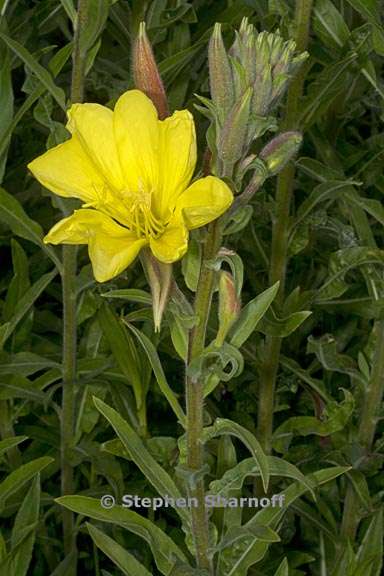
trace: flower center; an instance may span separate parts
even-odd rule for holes
[[[156,238],[162,234],[165,228],[161,221],[155,216],[151,210],[150,204],[147,199],[141,197],[133,200],[128,210],[127,221],[130,229],[135,232],[138,238],[143,237],[147,238],[151,237]]]

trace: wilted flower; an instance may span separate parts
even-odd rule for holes
[[[222,215],[233,202],[232,192],[222,180],[213,176],[201,178],[189,185],[196,165],[196,141],[193,118],[187,110],[177,111],[170,117],[160,121],[155,107],[149,98],[139,90],[131,90],[123,94],[117,102],[114,111],[98,104],[75,104],[69,109],[67,127],[72,136],[69,140],[51,149],[30,163],[29,167],[33,174],[47,188],[59,196],[80,198],[84,203],[82,208],[57,223],[43,240],[47,243],[87,244],[96,280],[100,282],[107,281],[122,272],[134,259],[144,246],[148,246],[158,261],[172,263],[184,255],[188,246],[188,230],[202,226]]]

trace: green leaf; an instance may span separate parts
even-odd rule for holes
[[[315,417],[307,416],[300,416],[289,418],[282,423],[275,431],[273,437],[273,446],[276,451],[283,453],[287,451],[290,442],[294,435],[305,436],[309,435],[328,436],[343,429],[352,415],[355,403],[353,395],[348,390],[344,390],[345,399],[340,404],[334,401],[327,404],[324,410],[323,416],[321,420]]]
[[[275,576],[289,576],[289,567],[287,558],[285,558],[280,565],[278,569],[275,574]]]
[[[331,0],[317,0],[313,8],[314,18],[314,29],[325,45],[331,48],[342,48],[347,42],[350,36],[350,33],[348,27],[341,14]]]
[[[161,496],[169,496],[176,500],[183,497],[176,485],[168,474],[156,461],[147,450],[140,438],[127,422],[112,408],[97,398],[93,398],[97,408],[110,423],[119,437],[128,453],[132,459],[140,469],[144,475],[151,483]],[[175,509],[183,520],[188,521],[189,515],[185,509],[178,507]]]
[[[188,563],[183,553],[170,537],[165,534],[158,526],[143,516],[138,514],[130,509],[119,506],[109,509],[104,509],[101,505],[100,500],[92,498],[76,495],[78,496],[64,496],[56,499],[56,502],[77,513],[101,521],[118,525],[141,537],[149,544],[157,566],[159,570],[162,574],[170,574],[173,567],[177,559],[184,563]]]
[[[267,491],[269,480],[269,466],[268,459],[255,436],[248,430],[237,423],[227,419],[217,418],[213,426],[207,429],[206,432],[210,437],[215,437],[227,434],[234,436],[241,440],[251,453],[259,469],[264,489]]]
[[[127,331],[122,321],[117,317],[109,306],[105,303],[100,308],[98,312],[98,317],[101,327],[110,347],[117,364],[129,383],[130,383],[134,391],[137,408],[139,410],[144,399],[144,388],[141,377],[140,363],[140,359],[131,337]]]
[[[326,66],[322,72],[316,75],[315,81],[309,86],[308,93],[303,103],[300,121],[300,125],[304,125],[307,128],[317,121],[318,118],[325,114],[328,109],[339,94],[345,90],[345,86],[351,69],[351,65],[358,57],[356,52],[348,55],[342,60],[333,64]]]
[[[63,90],[56,85],[49,71],[39,64],[38,62],[25,47],[5,34],[0,31],[0,36],[8,46],[25,64],[37,77],[40,81],[51,94],[64,112],[66,111],[65,98],[65,94]]]
[[[248,303],[241,311],[239,317],[231,331],[230,341],[233,346],[240,348],[253,332],[275,298],[279,288],[279,282],[277,282]]]
[[[14,100],[12,83],[11,68],[11,60],[7,48],[4,47],[4,52],[0,46],[0,84],[1,88],[0,93],[0,142],[2,142],[0,157],[0,184],[3,180],[7,157],[7,150],[9,143],[9,138],[8,129],[12,121]]]
[[[382,23],[382,19],[380,13],[380,3],[376,0],[348,0],[349,4],[365,18],[373,27],[373,42],[376,52],[382,56],[384,55],[384,31]]]
[[[134,556],[127,551],[119,544],[96,527],[89,523],[86,523],[87,528],[94,542],[114,563],[127,576],[151,576],[150,572],[139,562],[138,562]]]
[[[296,217],[292,223],[291,230],[292,230],[307,219],[310,213],[321,203],[329,200],[334,201],[339,198],[345,188],[350,188],[352,184],[356,184],[356,182],[350,181],[344,181],[335,180],[324,182],[315,187],[309,196],[302,202],[297,211]]]
[[[65,11],[70,19],[71,19],[72,23],[74,23],[76,18],[76,10],[73,3],[73,0],[60,0],[61,3]]]
[[[11,449],[27,439],[29,437],[25,436],[13,436],[15,437],[5,438],[6,439],[0,441],[0,457],[7,451]]]
[[[259,331],[266,335],[283,338],[288,336],[296,330],[312,313],[311,311],[302,311],[294,312],[287,316],[279,319],[275,314],[272,309],[269,309],[262,319],[258,327],[258,331]]]
[[[13,526],[11,540],[11,562],[14,574],[18,576],[26,576],[31,559],[36,536],[36,530],[39,518],[40,500],[40,476],[38,473],[33,480],[30,490],[28,491],[18,512]]]
[[[61,263],[52,249],[44,244],[42,240],[43,236],[43,231],[40,225],[28,217],[21,205],[16,198],[9,194],[2,188],[0,186],[0,220],[10,228],[14,234],[30,241],[34,243],[44,250],[47,254],[55,263],[59,271],[61,271],[62,267]]]
[[[340,354],[337,349],[338,343],[332,335],[327,334],[317,339],[311,336],[308,337],[307,352],[315,354],[318,360],[325,370],[347,374],[351,377],[361,381],[364,385],[364,380],[361,376],[361,374],[354,359],[344,354]]]
[[[57,269],[54,270],[42,276],[23,296],[18,303],[11,320],[7,324],[7,328],[5,332],[2,336],[2,340],[0,342],[0,346],[3,346],[6,341],[16,328],[18,324],[33,305],[37,299],[50,283],[57,273]]]
[[[60,364],[33,353],[29,352],[20,352],[18,353],[9,355],[4,353],[0,356],[1,360],[0,365],[0,375],[9,374],[23,375],[27,376],[44,369],[49,368],[55,368],[60,369]]]
[[[160,360],[155,347],[150,340],[145,334],[134,327],[131,323],[127,323],[128,328],[132,331],[140,343],[151,365],[159,387],[175,413],[181,425],[185,428],[186,422],[186,417],[184,412],[177,399],[176,395],[170,387],[165,376]]]
[[[103,297],[121,299],[133,302],[144,304],[151,306],[152,302],[152,298],[150,294],[144,290],[136,289],[119,289],[115,290],[111,290],[107,292],[102,294]]]
[[[254,458],[248,458],[243,460],[225,473],[220,479],[211,482],[209,487],[212,494],[226,498],[229,497],[231,490],[241,490],[246,477],[251,476],[260,476],[260,469]],[[269,471],[270,476],[283,477],[290,478],[302,483],[313,494],[312,485],[296,466],[286,461],[276,457],[271,456],[267,456]]]
[[[219,568],[221,576],[247,576],[249,568],[254,564],[260,561],[265,555],[269,547],[268,543],[259,541],[255,538],[251,537],[245,537],[242,543],[238,543],[236,549],[231,550],[231,553],[225,556],[221,556],[221,564]],[[307,488],[298,483],[294,483],[281,493],[284,497],[284,505],[282,508],[278,507],[271,507],[265,508],[257,512],[244,526],[250,527],[256,524],[268,526],[275,530],[279,523],[291,504],[306,492]],[[315,472],[311,475],[307,476],[307,481],[312,484],[313,489],[322,484],[330,481],[349,470],[349,467],[332,467]]]
[[[43,469],[54,461],[54,459],[49,457],[42,457],[21,466],[16,470],[10,473],[0,485],[0,509],[2,509],[7,499],[16,492]]]
[[[10,137],[12,133],[24,115],[32,106],[45,92],[45,87],[39,83],[32,91],[16,112],[11,122],[3,135],[3,141],[0,140],[0,154],[2,154],[6,147],[8,137]],[[55,78],[62,69],[71,55],[73,46],[69,43],[57,51],[48,63],[48,68],[52,73]]]
[[[188,251],[184,258],[182,259],[181,263],[181,267],[185,282],[187,286],[191,291],[195,292],[197,288],[200,272],[202,251],[201,244],[194,235],[191,235],[191,239],[188,246]]]
[[[86,26],[82,27],[80,38],[80,49],[82,54],[86,54],[95,44],[102,32],[107,20],[110,8],[110,0],[103,0],[101,3],[100,0],[87,0]]]
[[[383,507],[380,508],[373,516],[366,531],[362,542],[357,553],[357,558],[359,565],[370,566],[369,576],[378,576],[382,575],[383,559]],[[363,574],[367,574],[366,570]]]
[[[331,255],[329,262],[329,275],[323,285],[318,289],[315,302],[318,303],[341,296],[349,287],[345,280],[345,276],[349,270],[368,264],[384,266],[384,251],[378,249],[367,247],[354,246],[338,251]]]

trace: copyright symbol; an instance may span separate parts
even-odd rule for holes
[[[115,500],[114,496],[110,495],[103,495],[100,500],[101,506],[105,509],[110,509],[114,507],[115,505]]]

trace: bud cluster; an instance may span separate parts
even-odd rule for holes
[[[238,32],[234,43],[230,50],[232,65],[235,102],[247,87],[253,87],[253,95],[251,105],[251,113],[255,116],[265,117],[271,114],[280,101],[286,90],[290,79],[294,76],[308,55],[307,53],[296,54],[296,43],[292,40],[284,41],[279,33],[256,32],[253,25],[248,23],[247,19],[244,19]]]
[[[244,158],[253,140],[271,129],[276,129],[276,123],[273,114],[287,89],[289,83],[307,57],[307,53],[296,53],[296,43],[292,40],[284,41],[279,33],[257,32],[245,17],[230,49],[226,50],[222,37],[220,24],[216,24],[209,44],[209,65],[211,100],[199,98],[206,106],[205,112],[213,122],[210,143],[218,157],[219,172],[223,175],[231,177],[235,163]]]

